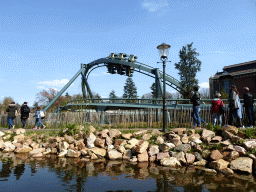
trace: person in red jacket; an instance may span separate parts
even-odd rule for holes
[[[212,99],[211,111],[213,115],[213,126],[215,126],[217,122],[217,118],[218,120],[218,125],[221,126],[222,124],[222,114],[219,113],[219,107],[222,103],[224,107],[224,102],[220,99],[221,95],[220,93],[216,92],[213,101]]]

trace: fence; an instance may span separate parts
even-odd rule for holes
[[[48,128],[55,128],[64,127],[70,124],[79,124],[83,125],[87,123],[94,125],[102,125],[120,128],[132,128],[130,127],[139,128],[147,127],[154,128],[158,128],[162,127],[162,111],[157,109],[143,109],[139,110],[126,110],[124,111],[120,110],[112,111],[98,112],[91,110],[80,112],[66,112],[51,114],[53,113],[46,113],[46,117],[42,122],[47,125]],[[168,109],[168,117],[169,121],[168,126],[184,127],[188,127],[192,125],[192,118],[191,116],[192,108],[185,108],[181,107],[181,108],[172,109]],[[200,115],[207,123],[212,122],[212,115],[210,111],[210,105],[201,105],[201,110]],[[0,115],[0,127],[8,127],[7,119],[7,115]],[[22,127],[19,115],[14,121],[14,125],[17,127]],[[28,119],[28,125],[33,126],[36,120],[32,117]],[[226,112],[223,117],[223,124],[227,124],[228,119],[228,115]],[[244,112],[243,114],[244,109],[242,109],[243,119],[245,119]]]

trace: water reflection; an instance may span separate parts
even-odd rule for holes
[[[118,161],[107,161],[103,159],[91,162],[87,159],[73,158],[59,158],[50,155],[44,158],[31,158],[26,154],[16,154],[0,153],[0,191],[25,191],[29,190],[36,191],[109,191],[148,191],[152,192],[173,191],[227,191],[255,191],[256,187],[256,182],[254,177],[250,175],[236,175],[228,177],[221,174],[213,175],[204,173],[203,171],[194,167],[184,167],[179,169],[175,169],[167,167],[163,167],[156,164],[142,163],[134,163]]]

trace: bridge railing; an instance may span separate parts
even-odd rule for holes
[[[80,99],[68,101],[67,104],[71,104],[88,103],[102,103],[107,104],[105,103],[110,103],[115,104],[113,103],[122,104],[162,104],[163,99],[144,99],[134,98],[130,99],[124,98],[88,98],[86,99]],[[188,105],[192,105],[192,102],[191,104],[190,99],[166,99],[166,104],[174,104],[179,105],[177,104]],[[211,104],[212,99],[201,99],[201,104],[203,105],[207,105]],[[228,103],[228,99],[222,99],[226,105]],[[241,103],[243,103],[243,99],[240,99]],[[256,102],[256,99],[255,100]]]

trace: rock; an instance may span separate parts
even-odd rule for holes
[[[147,141],[140,141],[135,148],[134,148],[137,153],[142,153],[146,151],[147,151],[149,144]]]
[[[71,136],[65,135],[64,137],[66,142],[69,144],[71,144],[75,143],[75,139]]]
[[[34,149],[38,149],[39,148],[39,144],[38,144],[34,142],[33,142],[29,145]]]
[[[90,157],[92,161],[93,160],[97,160],[98,159],[97,154],[96,156],[93,152]]]
[[[17,134],[15,135],[25,134],[26,130],[25,129],[19,128],[20,129],[16,129],[13,131]]]
[[[203,166],[204,167],[206,165],[207,161],[203,159],[201,159],[201,160],[193,163],[194,166]]]
[[[68,150],[62,150],[58,155],[58,157],[65,157],[65,155],[66,155]]]
[[[247,156],[254,160],[256,160],[256,156],[252,154],[250,154]]]
[[[76,140],[75,145],[79,151],[85,147],[84,140],[85,139],[82,139],[77,141]]]
[[[51,148],[47,148],[45,152],[43,152],[43,155],[46,155],[51,153]]]
[[[111,138],[110,137],[106,137],[105,140],[106,145],[112,145],[113,143]]]
[[[226,150],[231,151],[235,151],[235,149],[233,145],[228,145],[226,149]]]
[[[104,138],[109,137],[108,132],[109,134],[109,130],[107,129],[105,129],[101,131],[100,134],[102,138]]]
[[[110,160],[113,160],[122,159],[122,153],[118,152],[118,151],[114,149],[107,152],[107,153]]]
[[[195,160],[195,156],[194,155],[190,153],[186,153],[185,155],[187,163],[188,164],[193,164]]]
[[[13,152],[18,153],[27,153],[33,150],[32,149],[32,148],[26,145],[23,145],[23,146],[16,148],[17,149]]]
[[[9,141],[8,141],[4,143],[5,146],[3,152],[13,152],[15,149],[16,148],[15,145],[14,145]]]
[[[161,160],[165,158],[169,158],[170,156],[168,152],[161,152],[157,154],[156,159],[157,160]]]
[[[234,145],[234,149],[238,152],[240,156],[245,156],[247,154],[247,150],[246,152],[245,148],[242,147],[237,145]]]
[[[110,139],[111,138],[116,138],[120,136],[121,134],[121,132],[117,129],[111,129],[109,132]]]
[[[142,131],[138,131],[133,133],[133,137],[135,137],[146,134],[147,132],[147,130],[140,130]]]
[[[176,146],[172,143],[166,144],[168,143],[164,143],[160,145],[159,150],[162,152],[168,152]]]
[[[29,138],[25,140],[24,139],[23,144],[29,145],[34,141],[30,138]]]
[[[189,137],[189,140],[193,140],[192,141],[196,139],[200,139],[202,137],[197,133],[193,133],[195,134],[191,134]]]
[[[0,140],[0,149],[4,150],[3,149],[5,148],[5,145],[4,141]]]
[[[222,137],[220,136],[216,136],[211,139],[211,143],[220,143],[222,141]]]
[[[66,141],[61,141],[63,142],[59,143],[59,151],[65,150],[68,149],[69,145]]]
[[[39,139],[44,139],[45,137],[44,133],[43,135],[42,133],[39,137]]]
[[[189,140],[188,136],[184,136],[181,138],[181,142],[184,144],[188,143],[189,141]]]
[[[80,151],[74,151],[73,149],[69,149],[67,152],[66,156],[69,157],[80,157],[81,153]]]
[[[216,170],[212,169],[204,168],[201,170],[204,171],[206,173],[213,174],[217,174]]]
[[[230,163],[222,159],[218,159],[218,160],[210,162],[209,167],[210,167],[216,170],[220,170],[228,167],[229,164]]]
[[[152,136],[151,134],[145,134],[142,136],[142,140],[146,140],[145,141],[149,140]]]
[[[195,140],[191,141],[197,144],[201,144],[203,142],[199,139],[193,139]]]
[[[226,140],[220,143],[226,146],[232,145],[232,143],[229,139],[227,140]]]
[[[163,134],[159,131],[160,130],[155,129],[153,131],[152,129],[151,135],[155,135],[159,136]]]
[[[19,148],[23,146],[21,143],[13,142],[12,144],[17,148],[15,149],[16,151],[18,147]]]
[[[156,161],[156,155],[151,156],[149,157],[149,161],[152,162]]]
[[[129,134],[122,134],[122,138],[129,140],[131,139],[132,135],[132,133],[127,133]]]
[[[232,134],[237,134],[238,132],[238,128],[237,128],[234,126],[228,125],[224,125],[226,126],[223,126],[221,130],[223,131],[230,132]]]
[[[85,147],[85,149],[84,147],[81,151],[81,155],[85,156],[88,155],[88,151],[89,149]]]
[[[34,155],[38,153],[42,153],[45,152],[45,148],[39,148],[37,149],[33,149],[33,150],[29,152],[29,155],[33,156]]]
[[[208,150],[204,150],[203,152],[202,150],[202,156],[204,159],[208,159],[211,154],[212,153]]]
[[[124,146],[126,142],[124,139],[116,139],[115,141],[114,148],[117,149],[121,146],[122,143],[122,146]],[[125,143],[122,142],[125,141]]]
[[[123,154],[123,160],[130,160],[132,158],[132,154],[131,150],[125,150]]]
[[[34,158],[38,158],[43,157],[43,153],[40,152],[32,155],[30,155]]]
[[[138,162],[147,162],[148,160],[148,155],[147,151],[145,151],[137,155]]]
[[[215,133],[212,131],[205,129],[204,129],[202,133],[202,139],[204,140],[208,137],[212,138],[215,137]]]
[[[212,160],[216,160],[224,158],[223,157],[223,155],[218,151],[220,150],[214,150],[212,151],[210,156]]]
[[[244,146],[246,150],[251,150],[256,148],[256,140],[255,139],[253,140],[246,141],[243,143],[243,147]]]
[[[124,146],[119,146],[119,148],[117,150],[123,154],[125,150],[126,150]]]
[[[164,139],[160,136],[158,136],[156,140],[156,143],[160,143],[160,144],[164,143]]]
[[[227,131],[222,131],[222,135],[224,138],[231,139],[234,137],[234,134],[231,133]]]
[[[87,138],[87,147],[89,148],[93,148],[94,147],[94,143],[96,139],[96,136],[92,133],[91,132]]]
[[[175,158],[182,164],[186,165],[187,163],[187,161],[185,157],[185,153],[184,152],[180,152],[175,155],[173,153],[173,157],[177,157]]]
[[[174,167],[181,166],[180,162],[174,157],[168,157],[170,158],[165,158],[161,160],[160,159],[160,164],[164,166],[169,166]]]
[[[106,156],[106,150],[101,148],[95,147],[93,148],[91,148],[90,151],[91,151],[96,155],[98,155],[96,156],[102,158]]]
[[[0,131],[0,137],[4,136],[6,134],[4,132]]]
[[[90,133],[94,133],[96,130],[93,126],[89,126],[89,129]]]
[[[7,135],[2,138],[5,140],[7,140],[11,138],[11,135]]]
[[[182,144],[180,145],[176,147],[175,146],[175,150],[184,152],[185,153],[191,150],[191,145],[189,144]]]
[[[233,175],[234,173],[232,169],[228,168],[223,168],[225,169],[221,169],[220,172],[225,175]]]
[[[134,138],[132,138],[132,139],[128,141],[128,145],[129,144],[133,147],[137,145],[139,142],[139,140]]]
[[[246,172],[250,174],[252,173],[252,168],[253,160],[251,158],[247,157],[240,157],[236,159],[232,161],[231,160],[230,167],[233,170],[239,171]]]
[[[57,154],[57,148],[51,148],[51,152],[49,153],[53,154]]]
[[[138,157],[134,156],[130,159],[130,162],[137,162],[137,158]]]
[[[185,132],[186,128],[173,128],[172,131],[176,134],[181,135]]]
[[[49,147],[49,143],[44,143],[41,145],[45,148],[48,148]]]
[[[230,161],[238,158],[239,157],[239,153],[236,151],[231,151],[228,157],[229,162]]]
[[[159,153],[159,146],[157,145],[150,145],[148,153],[150,157],[151,156],[155,155]]]

